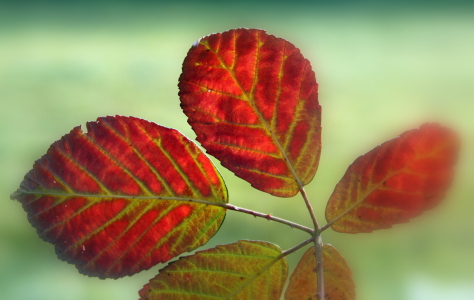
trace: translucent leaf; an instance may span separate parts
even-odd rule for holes
[[[36,162],[12,197],[22,203],[31,223],[37,230],[40,237],[54,245],[59,258],[75,265],[81,273],[91,276],[116,278],[137,273],[160,262],[164,262],[186,251],[190,251],[206,243],[218,230],[225,215],[225,209],[210,205],[188,202],[189,199],[223,203],[227,203],[227,191],[220,175],[205,154],[193,143],[177,131],[137,118],[117,116],[99,118],[97,122],[87,122],[87,133],[83,133],[80,127],[74,128],[71,132],[52,144],[46,154]]]
[[[182,258],[161,270],[159,274],[143,287],[139,293],[141,297],[140,300],[156,300],[160,299],[173,300],[202,300],[221,299],[244,300],[272,300],[280,298],[287,276],[287,264],[285,258],[280,258],[281,250],[275,245],[266,242],[254,241],[240,241],[234,244],[224,245],[207,250],[198,252],[194,255]]]
[[[370,232],[377,229],[388,228],[397,223],[406,222],[411,218],[436,205],[443,197],[453,177],[453,167],[457,156],[459,145],[457,137],[452,131],[437,124],[425,124],[419,128],[405,132],[400,136],[381,145],[355,160],[336,187],[327,205],[326,212],[326,219],[330,222],[334,222],[331,227],[336,231],[349,233]]]
[[[335,248],[330,245],[323,245],[323,260],[324,274],[325,300],[355,300],[355,286],[351,277],[352,273],[344,258],[339,254]],[[290,277],[289,284],[285,294],[285,300],[316,300],[317,287],[316,260],[314,253],[314,246],[307,250],[299,262],[296,268]]]
[[[319,162],[321,146],[321,108],[318,102],[318,86],[309,62],[294,45],[283,39],[268,35],[264,30],[250,29],[235,29],[223,33],[213,34],[202,38],[193,45],[185,58],[179,84],[181,103],[184,112],[188,117],[188,121],[197,135],[197,139],[209,153],[221,161],[222,165],[250,183],[253,187],[276,196],[289,197],[297,194],[299,190],[297,180],[302,185],[308,184],[314,176]]]

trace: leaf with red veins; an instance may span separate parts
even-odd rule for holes
[[[30,222],[37,230],[39,236],[54,245],[59,258],[75,265],[81,273],[102,278],[117,278],[136,273],[168,260],[186,251],[191,251],[207,242],[219,228],[225,216],[225,209],[204,203],[226,204],[227,200],[227,191],[222,178],[209,159],[196,145],[177,131],[138,118],[116,116],[99,118],[96,122],[87,122],[87,134],[78,127],[52,144],[47,153],[36,162],[12,197],[21,202]]]
[[[332,245],[324,245],[322,249],[323,251],[324,285],[325,294],[324,299],[328,300],[332,299],[337,300],[354,300],[356,296],[355,289],[355,285],[352,279],[352,273],[346,261]],[[316,271],[316,260],[313,246],[307,250],[300,260],[296,268],[290,277],[289,284],[285,294],[285,300],[317,300],[316,294],[318,281]]]
[[[408,221],[412,218],[437,205],[444,196],[453,178],[453,169],[459,149],[459,141],[457,135],[449,129],[436,124],[427,123],[423,125],[418,129],[407,131],[398,137],[383,144],[355,160],[337,185],[327,205],[326,212],[326,218],[334,230],[349,233],[370,232],[377,229],[388,228],[395,224]]]
[[[280,298],[287,277],[288,267],[285,257],[280,257],[281,249],[275,245],[266,242],[254,241],[240,241],[234,244],[222,245],[208,250],[200,251],[193,255],[181,258],[177,261],[171,263],[166,267],[154,278],[139,291],[140,300],[174,300],[189,299],[198,300],[221,299],[244,300],[272,300]]]
[[[203,37],[191,47],[184,61],[179,83],[181,106],[188,117],[188,121],[197,135],[197,139],[207,151],[221,161],[222,165],[250,183],[253,187],[276,196],[287,197],[294,196],[302,187],[310,182],[314,176],[318,166],[321,148],[321,108],[318,102],[318,86],[309,62],[294,45],[287,41],[268,34],[262,30],[241,28]]]

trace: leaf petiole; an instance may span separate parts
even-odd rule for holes
[[[308,244],[312,242],[313,240],[313,238],[310,238],[295,246],[287,250],[282,252],[281,257],[284,257],[290,254],[291,254],[296,251]]]
[[[297,223],[292,222],[288,220],[277,217],[267,214],[262,213],[247,209],[235,206],[230,204],[225,204],[218,203],[214,204],[210,204],[210,205],[214,205],[226,208],[227,209],[252,215],[255,217],[259,217],[264,218],[270,221],[273,221],[290,226],[291,228],[295,228],[306,232],[310,234],[314,234],[314,230],[310,228]]]

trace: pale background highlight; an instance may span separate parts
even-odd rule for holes
[[[209,2],[172,4],[147,2],[95,5],[86,3],[59,7],[53,4],[0,5],[0,267],[0,298],[19,300],[67,300],[137,299],[139,289],[158,272],[159,267],[119,280],[101,280],[80,275],[73,266],[58,260],[51,245],[40,240],[28,222],[20,204],[9,199],[34,161],[43,155],[51,144],[76,126],[105,115],[132,115],[178,129],[190,138],[195,138],[179,106],[177,84],[182,61],[193,42],[203,35],[239,27],[260,28],[294,43],[312,63],[320,85],[320,102],[323,108],[323,150],[318,174],[307,189],[320,221],[323,225],[325,204],[334,187],[352,161],[377,145],[427,121],[439,121],[457,130],[463,139],[463,149],[457,170],[458,176],[446,200],[442,205],[407,224],[369,234],[347,235],[327,231],[323,241],[334,245],[347,260],[353,271],[359,300],[467,300],[474,299],[474,169],[474,10],[466,4],[445,5],[429,2],[414,7],[401,1],[396,5],[368,3],[360,5],[348,0],[330,5],[309,4],[309,2],[272,3],[250,1],[239,4],[221,4]],[[229,212],[221,230],[204,248],[245,239],[268,240],[287,250],[307,236],[277,223]],[[249,184],[235,177],[216,162],[227,182],[231,203],[310,225],[309,215],[301,198],[279,199],[252,189]],[[300,251],[288,258],[292,269],[304,251]]]

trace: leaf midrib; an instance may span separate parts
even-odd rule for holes
[[[140,200],[172,200],[188,202],[194,202],[202,204],[213,205],[219,206],[219,204],[224,204],[227,202],[217,202],[199,199],[194,198],[190,197],[160,196],[156,195],[142,196],[129,195],[111,194],[102,195],[100,194],[93,194],[73,193],[49,192],[51,191],[46,192],[30,191],[19,189],[16,191],[23,194],[34,195],[50,196],[71,197],[96,198],[106,199],[109,198],[127,199]]]
[[[229,73],[236,84],[242,92],[246,101],[250,104],[254,111],[257,115],[265,130],[270,133],[271,138],[277,146],[288,168],[292,174],[298,187],[299,191],[303,190],[303,185],[301,181],[282,146],[271,128],[267,123],[260,112],[255,105],[251,99],[254,99],[253,94],[256,83],[258,79],[257,76],[258,72],[257,71],[259,59],[259,51],[261,47],[258,43],[260,40],[259,36],[259,32],[257,32],[256,58],[254,75],[253,78],[252,89],[250,95],[246,93],[239,81],[236,77],[234,72],[223,62],[220,56],[217,52],[208,45],[205,41],[201,41],[201,44],[214,53],[225,70]],[[234,63],[236,60],[236,53],[234,48]],[[234,36],[234,41],[236,40],[236,36]]]
[[[406,173],[422,175],[424,176],[426,174],[421,174],[410,170],[409,164],[402,168],[395,171],[389,172],[384,178],[374,185],[364,193],[362,197],[342,213],[338,216],[330,221],[324,226],[331,226],[346,215],[366,200],[368,196],[372,194],[376,190],[380,188],[383,184],[386,181],[392,177],[397,175],[401,173]],[[427,154],[417,158],[412,161],[417,161],[417,160],[434,156],[442,147],[438,147],[438,148]],[[401,146],[399,142],[397,149]],[[369,181],[373,182],[371,177]],[[360,185],[360,181],[356,184]],[[373,173],[370,175],[373,176]]]

